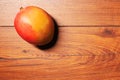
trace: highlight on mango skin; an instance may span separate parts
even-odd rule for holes
[[[39,45],[42,46],[47,44],[53,39],[54,33],[54,22],[51,17],[47,12],[40,8],[35,6],[29,6],[25,8],[21,8],[19,12],[17,14],[14,21],[14,25],[17,32],[24,40],[30,43],[35,45]]]

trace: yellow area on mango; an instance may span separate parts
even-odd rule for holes
[[[51,39],[49,38],[48,37],[49,36],[52,34],[53,34],[54,31],[48,31],[52,29],[51,28],[55,25],[54,24],[52,20],[48,14],[43,10],[42,9],[37,7],[33,7],[31,6],[30,8],[30,6],[26,8],[27,10],[26,9],[27,13],[26,16],[27,16],[29,20],[33,30],[35,30],[35,32],[37,32],[35,36],[38,41],[42,41],[47,41],[45,38],[46,38]],[[39,38],[37,37],[42,37],[45,36],[47,36],[45,37],[44,38],[44,40],[43,39],[43,38]]]

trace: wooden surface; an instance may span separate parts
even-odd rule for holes
[[[120,6],[120,0],[35,0],[21,0],[21,4],[20,5],[20,0],[0,0],[0,26],[13,26],[13,24],[14,18],[16,14],[21,6],[22,5],[24,7],[30,5],[34,5],[42,8],[48,12],[57,22],[60,26],[71,26],[94,25],[120,25]]]
[[[59,27],[59,32],[58,39],[55,45],[52,47],[48,49],[43,50],[39,49],[32,45],[22,40],[16,33],[13,27],[0,27],[0,79],[3,80],[67,80],[65,79],[74,80],[119,80],[120,78],[120,49],[120,45],[119,47],[120,41],[120,28],[118,27],[107,27],[109,28],[103,27]]]
[[[120,13],[120,5],[119,7],[120,1],[118,0],[37,0],[35,1],[31,0],[27,1],[25,0],[21,0],[22,2],[22,6],[33,5],[39,6],[40,7],[46,10],[55,20],[58,24],[58,34],[56,38],[56,43],[52,46],[47,49],[40,49],[40,47],[36,47],[26,42],[19,37],[15,30],[13,26],[13,22],[15,14],[16,14],[19,9],[20,5],[21,6],[19,1],[17,0],[0,0],[0,80],[120,80]]]

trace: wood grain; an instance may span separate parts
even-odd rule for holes
[[[52,47],[48,49],[44,50],[39,49],[23,40],[18,36],[13,27],[0,27],[0,79],[3,80],[67,80],[65,79],[74,80],[119,80],[120,78],[120,45],[119,47],[120,41],[120,27],[103,27],[105,26],[97,27],[74,27],[68,26],[70,27],[59,27],[59,32],[58,39],[55,45]]]
[[[34,5],[42,8],[48,12],[57,22],[60,26],[73,26],[94,25],[116,25],[114,26],[120,25],[120,8],[119,3],[120,5],[120,0],[35,0],[21,0],[21,2],[20,4],[20,0],[0,0],[0,26],[12,26],[14,21],[14,18],[16,14],[21,6],[22,5],[23,7],[31,5]]]
[[[119,7],[120,1],[118,0],[35,0],[21,0],[21,4],[19,0],[0,0],[0,56],[0,80],[68,80],[120,80],[120,13],[120,5]],[[59,27],[59,31],[57,42],[51,47],[47,49],[41,49],[30,44],[21,39],[16,32],[14,28],[15,27],[5,27],[8,26],[13,26],[14,18],[20,7],[22,6],[24,7],[29,5],[34,5],[42,8],[48,12],[55,20],[58,23]]]

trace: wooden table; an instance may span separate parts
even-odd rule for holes
[[[54,0],[48,1],[43,0],[34,2],[35,1],[31,0],[28,2],[23,2],[25,7],[26,6],[32,4],[34,4],[39,6],[46,10],[55,20],[57,22],[58,34],[56,33],[55,41],[54,45],[50,46],[50,47],[45,49],[41,49],[30,44],[21,39],[16,32],[13,26],[11,26],[12,22],[10,18],[16,15],[11,13],[17,12],[17,4],[15,8],[14,6],[8,8],[4,6],[4,7],[1,8],[1,13],[5,13],[6,14],[0,14],[1,15],[2,15],[0,25],[1,25],[0,30],[0,80],[120,80],[120,24],[120,5],[119,7],[120,1],[118,0],[62,0]],[[14,9],[9,12],[5,11],[5,8],[10,9]],[[7,2],[3,0],[0,0],[4,3],[8,4],[10,2]],[[13,15],[7,17],[8,13],[12,14]],[[12,2],[15,0],[11,1]]]

